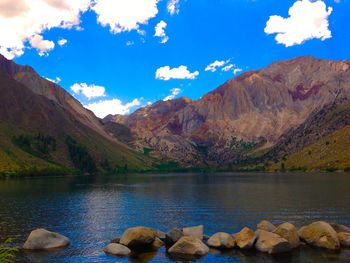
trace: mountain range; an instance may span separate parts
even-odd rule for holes
[[[233,170],[263,170],[268,171],[291,170],[349,170],[350,163],[350,61],[334,61],[319,59],[312,57],[301,57],[285,61],[276,62],[263,69],[246,72],[230,80],[197,100],[185,98],[157,102],[139,109],[127,116],[110,115],[101,120],[58,85],[41,77],[30,66],[21,66],[0,56],[0,174],[10,175],[14,174],[65,173],[76,171],[87,173],[105,172],[112,173],[135,171],[139,172],[171,168],[191,168]]]
[[[311,57],[300,57],[292,60],[276,62],[263,69],[250,71],[230,80],[196,101],[186,98],[158,102],[139,110],[128,116],[106,116],[104,123],[116,123],[126,126],[132,136],[128,144],[141,151],[146,149],[153,156],[162,160],[173,160],[186,167],[197,166],[220,167],[251,166],[269,170],[274,169],[306,169],[343,169],[350,167],[349,148],[341,151],[342,146],[349,145],[349,131],[350,61],[333,61],[318,59]],[[328,136],[343,137],[337,142],[342,145],[334,145],[330,142],[324,150],[320,144]],[[298,159],[309,146],[315,148],[307,161],[305,157]],[[317,157],[322,152],[327,158],[321,155]]]

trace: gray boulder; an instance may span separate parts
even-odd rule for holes
[[[186,236],[191,236],[197,238],[201,240],[203,240],[204,228],[203,224],[198,226],[190,227],[183,228],[183,234]]]
[[[341,246],[346,247],[350,247],[350,233],[345,232],[341,232],[339,233],[338,234],[338,238],[340,242]]]
[[[275,231],[273,233],[277,234],[288,241],[293,249],[299,246],[300,245],[300,241],[298,233],[296,227],[292,224],[288,223],[284,223],[280,225],[279,225]]]
[[[265,220],[261,221],[261,222],[257,224],[257,230],[262,230],[270,232],[272,232],[276,230],[276,226],[274,225],[270,222],[266,220]]]
[[[173,229],[166,234],[166,236],[165,243],[168,244],[172,245],[173,244],[177,242],[180,238],[184,236],[184,235],[181,229],[176,228],[174,229]]]
[[[210,237],[207,243],[209,247],[218,248],[229,249],[235,247],[235,240],[232,235],[223,232],[219,232]]]
[[[350,228],[344,225],[332,223],[333,224],[330,224],[334,230],[338,233],[342,232],[349,233],[350,233]]]
[[[103,251],[107,254],[111,255],[124,257],[130,255],[131,251],[129,248],[123,245],[115,243],[112,243],[107,246],[107,248]]]
[[[303,227],[299,229],[298,233],[300,238],[310,245],[312,245],[318,247],[325,248],[333,250],[336,250],[340,248],[340,244],[337,233],[327,222],[321,221],[319,221]]]
[[[24,245],[23,244],[23,249],[30,250],[44,250],[49,249],[62,248],[67,246],[70,244],[70,240],[66,237],[58,233],[47,231],[49,230],[43,229],[36,229],[31,232]]]
[[[205,255],[209,252],[209,248],[199,239],[192,236],[185,236],[181,238],[168,250],[169,254],[188,256],[200,257]]]
[[[157,236],[157,231],[151,228],[145,227],[139,226],[141,227],[135,227],[127,229],[122,236],[119,243],[130,248],[137,247],[147,246],[151,246],[155,240]]]
[[[283,253],[291,251],[292,248],[287,240],[274,233],[262,230],[258,230],[258,237],[257,241],[255,245],[256,249],[260,251],[261,252],[265,252],[270,254],[274,254]]]

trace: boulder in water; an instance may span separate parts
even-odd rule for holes
[[[36,229],[31,232],[28,238],[23,246],[23,249],[32,250],[44,250],[49,249],[62,248],[67,246],[70,244],[70,240],[66,237],[58,233],[47,231],[49,230],[43,229]]]
[[[334,230],[338,233],[342,232],[349,233],[350,233],[350,228],[344,225],[332,223],[333,224],[330,224]]]
[[[339,233],[338,234],[338,238],[340,242],[341,246],[348,247],[350,247],[350,233],[345,232],[341,232]]]
[[[180,238],[184,236],[183,231],[180,229],[177,228],[170,230],[166,235],[165,243],[171,245],[177,242]]]
[[[151,228],[145,227],[139,226],[141,227],[135,227],[127,229],[122,236],[119,243],[130,248],[137,247],[151,246],[155,240],[157,234],[156,230],[155,230]]]
[[[200,257],[205,255],[209,252],[209,248],[199,239],[192,236],[184,236],[178,240],[168,251],[171,254],[179,255],[188,256]]]
[[[275,254],[288,252],[292,249],[288,241],[285,239],[274,233],[262,230],[258,230],[258,237],[257,241],[255,245],[256,249],[262,252],[266,252],[270,254]]]
[[[219,232],[210,237],[207,243],[210,247],[226,249],[229,249],[235,247],[235,240],[232,235],[223,232]]]
[[[261,221],[261,222],[257,224],[257,230],[262,230],[270,232],[272,232],[276,230],[276,226],[274,225],[270,222],[266,220],[265,220]]]
[[[277,228],[273,233],[277,234],[288,241],[293,249],[299,246],[300,245],[300,241],[298,233],[296,228],[294,225],[287,222],[280,225]]]
[[[336,250],[340,248],[340,244],[337,233],[332,227],[331,225],[326,222],[322,221],[319,221],[303,227],[299,229],[298,233],[301,239],[303,240],[310,245],[312,245],[318,247],[325,248],[333,250]]]
[[[200,225],[198,226],[182,228],[184,229],[182,231],[185,236],[191,236],[197,238],[201,240],[203,240],[204,226],[202,225]]]
[[[253,247],[257,237],[256,233],[252,230],[250,228],[244,227],[241,231],[234,235],[234,238],[238,247],[242,249],[249,249]]]
[[[107,254],[117,256],[121,256],[123,257],[128,256],[131,252],[131,250],[127,247],[123,245],[115,243],[110,243],[104,251]]]

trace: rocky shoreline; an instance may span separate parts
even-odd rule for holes
[[[201,258],[208,254],[210,249],[214,249],[224,251],[235,249],[248,251],[249,250],[255,250],[263,253],[274,254],[278,254],[287,253],[299,248],[307,246],[321,248],[331,250],[339,250],[343,247],[350,247],[350,228],[346,226],[338,224],[331,224],[324,221],[318,221],[302,227],[299,229],[292,224],[287,222],[277,226],[274,225],[268,221],[264,220],[257,224],[255,231],[245,226],[240,232],[234,234],[219,232],[211,236],[204,235],[204,225],[190,227],[173,229],[166,233],[152,228],[140,226],[127,229],[121,236],[113,238],[110,243],[104,250],[106,254],[118,257],[127,257],[137,251],[156,251],[163,246],[165,246],[167,255],[176,260],[189,260]],[[31,232],[27,240],[23,246],[23,250],[47,250],[67,247],[70,243],[70,239],[58,233],[51,232],[44,229],[36,229]]]

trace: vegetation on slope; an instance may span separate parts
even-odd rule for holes
[[[343,170],[350,171],[350,125],[349,125],[307,146],[300,151],[296,152],[275,164],[271,165],[269,168],[270,171],[285,169],[286,170],[322,170],[326,171]]]

